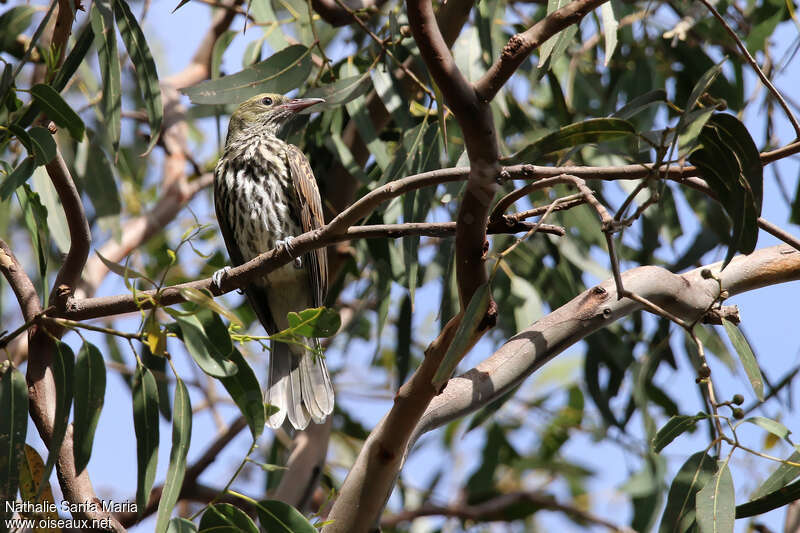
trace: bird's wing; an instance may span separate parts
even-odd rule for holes
[[[239,266],[245,262],[229,224],[229,217],[223,206],[232,204],[239,200],[229,196],[233,193],[226,189],[223,184],[225,173],[238,171],[230,163],[227,159],[220,162],[215,171],[216,176],[214,190],[214,200],[216,215],[231,262],[235,266]],[[244,292],[251,306],[268,334],[272,334],[279,331],[269,309],[266,290],[254,284],[244,287]]]
[[[286,154],[294,187],[298,200],[301,228],[304,233],[324,226],[324,218],[321,200],[314,175],[309,163],[304,154],[295,145],[287,145]],[[304,260],[308,266],[308,272],[315,307],[322,306],[327,292],[328,277],[326,248],[322,247],[304,255]]]

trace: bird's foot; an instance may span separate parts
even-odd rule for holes
[[[276,241],[276,246],[284,246],[289,254],[293,254],[293,244],[294,238],[290,236],[285,239]],[[294,266],[296,269],[300,269],[303,267],[302,258],[300,257],[294,257]]]
[[[230,265],[216,271],[212,275],[212,285],[219,290],[221,290],[221,285],[223,280],[228,274],[231,269]],[[242,289],[238,289],[239,294],[243,294]]]

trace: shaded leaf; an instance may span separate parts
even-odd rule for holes
[[[669,420],[657,433],[652,442],[654,452],[658,453],[676,438],[685,432],[693,430],[697,421],[707,418],[707,415],[701,413],[694,416],[682,415],[672,416]]]
[[[736,518],[744,518],[765,513],[783,506],[800,499],[800,480],[772,491],[761,497],[740,505],[736,507]]]
[[[292,333],[302,336],[312,338],[319,338],[330,337],[336,334],[341,325],[341,319],[337,310],[324,307],[305,309],[299,313],[289,312],[287,316]]]
[[[324,98],[325,102],[317,105],[314,109],[327,109],[336,106],[342,105],[354,99],[367,93],[372,87],[372,82],[369,69],[364,74],[340,79],[329,85],[311,89],[302,96],[305,98]]]
[[[135,68],[136,79],[147,113],[150,130],[150,140],[145,154],[149,153],[157,142],[160,134],[163,115],[163,108],[158,76],[153,58],[143,32],[126,2],[122,0],[113,0],[114,12],[120,34]]]
[[[192,411],[188,392],[184,383],[181,379],[177,377],[174,397],[172,429],[172,446],[167,474],[158,508],[156,527],[156,532],[160,533],[166,530],[169,523],[170,516],[180,494],[186,470],[186,459],[191,439],[192,423]]]
[[[180,293],[186,300],[194,303],[203,308],[207,309],[225,317],[232,323],[238,326],[243,327],[242,323],[238,316],[223,306],[207,293],[198,289],[190,287],[185,287],[180,289]]]
[[[629,119],[650,106],[667,101],[667,95],[665,89],[655,89],[630,100],[627,104],[619,109],[610,116],[623,119]]]
[[[757,361],[749,344],[739,328],[734,324],[726,319],[724,319],[723,324],[732,344],[735,348],[756,396],[760,402],[764,402],[764,391],[763,378]]]
[[[11,8],[4,12],[0,16],[0,51],[8,52],[13,54],[17,49],[17,36],[21,35],[29,26],[33,17],[37,10],[34,6],[26,5],[19,5]]]
[[[795,466],[800,463],[800,452],[795,451],[785,461],[792,464],[782,463],[777,468],[752,495],[752,500],[757,500],[784,487],[800,474],[800,466]]]
[[[118,215],[121,211],[121,202],[112,166],[103,150],[96,141],[89,143],[86,171],[83,178],[85,189],[91,200],[97,217]]]
[[[237,371],[237,366],[223,355],[218,347],[209,340],[199,320],[193,316],[176,317],[176,322],[179,328],[181,336],[191,356],[202,370],[210,376],[220,378],[234,376]]]
[[[90,14],[91,18],[91,28],[93,29],[101,74],[102,84],[102,98],[100,107],[106,132],[114,151],[118,150],[121,130],[121,71],[113,13],[110,3],[114,0],[98,0],[93,3]]]
[[[636,130],[630,122],[619,118],[612,118],[591,119],[563,127],[557,131],[549,134],[527,146],[517,153],[502,160],[505,165],[512,165],[527,162],[536,161],[545,155],[576,147],[583,144],[609,141],[636,134]]]
[[[0,409],[2,415],[0,419],[0,502],[15,501],[19,482],[19,465],[24,460],[24,455],[28,416],[28,390],[24,375],[16,368],[5,362],[0,367]],[[0,518],[9,518],[4,507],[0,511]]]
[[[216,533],[258,533],[258,528],[250,517],[241,510],[233,505],[225,503],[220,503],[209,506],[204,513],[200,521],[200,531],[210,530]]]
[[[727,462],[721,461],[718,470],[709,482],[696,494],[696,517],[699,528],[702,533],[733,533],[735,517],[735,501],[733,481]]]
[[[665,508],[659,529],[659,533],[682,533],[688,530],[695,519],[696,514],[695,507],[695,496],[708,482],[713,477],[715,470],[714,460],[705,452],[698,452],[689,457],[677,473],[670,487]]]
[[[791,432],[786,426],[779,422],[762,416],[756,416],[743,420],[743,422],[750,423],[758,426],[780,439],[786,439]]]
[[[96,250],[95,252],[103,264],[111,271],[127,280],[131,278],[137,278],[145,280],[154,285],[155,285],[154,281],[143,274],[136,271],[130,268],[126,265],[124,265],[111,261],[100,254],[100,252]]]
[[[484,282],[475,291],[460,321],[453,341],[448,348],[432,381],[437,390],[440,385],[448,380],[465,354],[480,323],[484,318],[491,296],[489,284]]]
[[[62,92],[83,61],[91,46],[94,40],[94,32],[91,25],[86,25],[76,39],[74,45],[61,66],[56,73],[50,84],[58,92]]]
[[[19,492],[21,500],[35,504],[47,502],[54,504],[54,500],[52,491],[49,480],[43,478],[44,466],[44,462],[41,457],[35,449],[25,443],[24,452],[19,465]],[[20,513],[23,518],[32,518],[37,517],[57,520],[59,518],[57,511],[46,511],[43,515],[32,513]]]
[[[219,378],[221,382],[247,421],[249,428],[254,439],[258,438],[263,432],[265,421],[265,413],[263,395],[257,377],[249,364],[238,350],[234,349],[229,357],[239,370],[233,376]]]
[[[56,90],[48,85],[42,84],[36,84],[30,90],[34,99],[49,119],[56,123],[58,126],[66,128],[70,134],[76,141],[80,142],[84,136],[85,126],[81,118],[67,103]]]
[[[258,502],[256,507],[260,522],[263,529],[272,533],[317,533],[316,528],[298,511],[293,507],[286,503],[275,500],[263,500]]]
[[[159,436],[159,421],[158,396],[155,378],[150,370],[138,363],[134,376],[132,389],[134,428],[136,437],[137,457],[137,493],[136,498],[137,508],[140,513],[145,509],[155,478],[158,454]]]
[[[617,35],[619,24],[615,16],[612,3],[610,2],[605,2],[601,7],[601,12],[603,24],[603,30],[605,42],[605,48],[604,53],[605,57],[603,65],[608,66],[617,45]]]
[[[103,356],[96,346],[88,342],[84,342],[78,354],[75,366],[75,398],[73,450],[76,472],[81,473],[88,463],[91,455],[95,431],[104,402],[106,386],[106,371]]]
[[[4,201],[20,186],[25,183],[32,174],[36,166],[36,164],[32,156],[27,157],[5,178],[0,186],[0,201]]]
[[[213,104],[240,103],[248,98],[264,92],[284,93],[300,86],[310,74],[312,66],[309,48],[301,45],[292,45],[278,52],[267,59],[237,73],[213,80],[206,81],[180,91],[186,94],[196,104]]]

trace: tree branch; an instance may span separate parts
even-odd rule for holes
[[[548,39],[567,27],[578,22],[592,10],[606,2],[608,0],[574,0],[563,7],[551,13],[524,32],[512,36],[502,51],[500,56],[479,81],[475,82],[475,89],[480,99],[485,102],[491,101],[500,89],[532,52]]]

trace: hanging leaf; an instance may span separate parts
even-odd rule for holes
[[[114,20],[111,3],[114,0],[98,0],[93,3],[90,14],[91,20],[91,27],[94,32],[95,40],[102,81],[102,97],[100,109],[104,119],[103,123],[108,137],[115,153],[119,148],[121,129],[121,71]]]
[[[137,457],[137,491],[136,500],[137,508],[140,514],[145,509],[155,478],[158,455],[159,433],[159,420],[158,395],[155,379],[149,369],[138,363],[134,376],[132,389],[134,428],[136,437]]]
[[[0,466],[0,501],[7,502],[16,500],[17,491],[19,482],[19,465],[23,461],[28,417],[28,390],[24,375],[18,370],[7,362],[0,365],[0,412],[4,414],[0,418]],[[0,511],[0,519],[10,518],[4,506]]]
[[[79,473],[83,471],[90,459],[95,431],[104,402],[106,383],[106,371],[103,356],[96,346],[88,342],[84,342],[78,354],[75,366],[75,395],[74,430],[73,438],[74,444],[73,450],[75,462],[75,470]]]
[[[221,382],[247,421],[253,439],[257,439],[263,432],[265,423],[265,411],[262,391],[255,373],[239,351],[234,348],[230,358],[239,370],[233,376],[219,378]]]
[[[604,66],[608,66],[611,58],[612,57],[617,45],[617,35],[619,24],[614,13],[613,4],[610,1],[605,3],[601,7],[601,12],[603,24],[603,30],[605,41],[605,53]]]
[[[184,383],[181,379],[177,377],[173,407],[172,436],[172,447],[170,453],[169,465],[157,512],[156,533],[161,533],[166,531],[172,511],[178,499],[182,487],[186,469],[186,459],[191,439],[192,423],[192,410],[188,392]]]
[[[659,533],[680,533],[686,531],[695,520],[696,513],[695,506],[695,496],[709,481],[715,473],[715,467],[714,460],[704,452],[699,452],[692,455],[679,470],[672,483],[668,494],[666,507],[663,513]]]
[[[33,156],[28,156],[5,178],[0,186],[0,201],[6,201],[17,188],[25,183],[32,174],[36,166]]]
[[[367,93],[372,87],[372,82],[369,69],[364,74],[340,79],[329,85],[311,89],[304,94],[302,98],[322,98],[326,101],[314,107],[315,110],[326,109],[345,104]]]
[[[747,375],[757,399],[762,403],[764,400],[764,381],[758,363],[748,342],[738,327],[727,319],[723,319],[723,324],[728,335],[738,355]]]
[[[75,356],[71,348],[66,344],[60,341],[56,341],[52,361],[52,371],[56,394],[55,403],[55,409],[52,435],[49,445],[49,451],[42,478],[43,482],[48,481],[56,461],[67,430],[73,399],[73,392]]]
[[[718,470],[709,482],[696,495],[696,519],[701,533],[733,533],[735,517],[735,501],[733,480],[726,461],[720,461]]]
[[[51,486],[48,479],[44,479],[44,461],[34,448],[25,443],[24,452],[19,465],[19,494],[21,500],[33,504],[49,503],[48,509],[55,509],[55,503]],[[57,511],[49,510],[40,515],[33,513],[20,513],[23,518],[43,518],[55,520],[59,518]]]
[[[163,108],[158,76],[153,58],[144,35],[136,19],[125,0],[113,0],[115,18],[123,41],[134,65],[137,84],[144,103],[150,128],[150,141],[144,155],[148,154],[156,144],[160,135],[163,115]]]
[[[199,320],[194,315],[184,317],[176,317],[179,334],[191,356],[202,370],[210,376],[220,378],[234,376],[237,372],[237,366],[223,355],[217,346],[210,341],[205,333]]]
[[[687,431],[693,431],[698,421],[707,418],[707,414],[700,413],[694,416],[680,415],[671,417],[667,423],[660,429],[652,441],[653,451],[658,453],[680,435]]]

